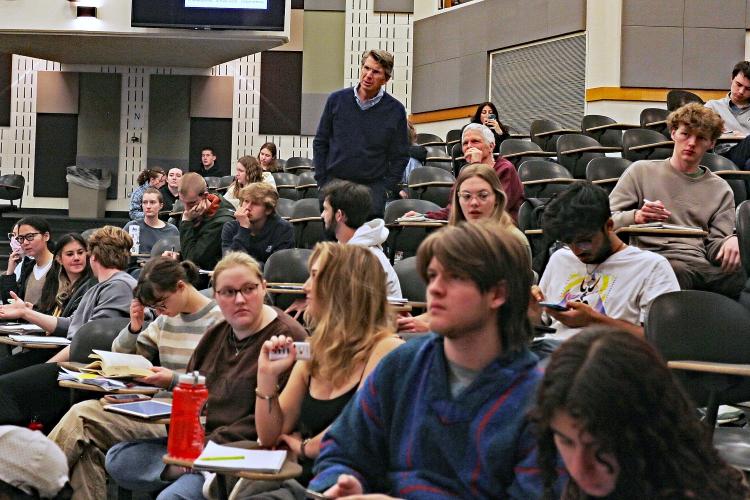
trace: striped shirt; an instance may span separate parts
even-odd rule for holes
[[[173,370],[183,372],[194,350],[206,331],[224,320],[223,316],[216,302],[212,300],[198,311],[191,314],[179,314],[173,317],[162,315],[158,317],[137,335],[130,332],[127,325],[113,342],[112,350],[116,352],[141,354],[148,359],[153,361],[158,357],[160,366]]]

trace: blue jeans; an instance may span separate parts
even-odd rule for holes
[[[162,458],[167,451],[167,442],[165,438],[150,439],[122,442],[112,447],[106,455],[105,468],[110,475],[121,487],[138,492],[154,492],[161,491],[156,500],[203,500],[202,488],[204,481],[203,475],[199,473],[188,473],[173,481],[162,480],[161,476],[165,468]]]

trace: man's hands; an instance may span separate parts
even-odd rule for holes
[[[208,198],[204,197],[188,210],[184,210],[182,217],[182,221],[190,221],[198,219],[203,215],[210,206],[211,202]]]
[[[468,164],[479,163],[482,161],[482,153],[479,149],[474,147],[469,147],[464,153],[464,158]]]
[[[237,221],[241,227],[248,229],[250,228],[249,214],[247,209],[240,206],[236,209],[234,216]]]
[[[564,325],[570,328],[581,328],[598,322],[602,315],[587,304],[580,302],[569,301],[565,305],[570,308],[566,311],[557,311],[549,308],[545,308],[546,312],[551,316],[559,321]]]
[[[641,224],[653,222],[666,222],[671,215],[671,212],[665,208],[664,204],[660,200],[652,201],[648,201],[644,200],[643,206],[635,212],[635,216],[634,219],[636,224]]]
[[[721,263],[721,270],[726,273],[733,273],[739,270],[741,263],[738,239],[737,236],[731,236],[725,240],[715,258]]]
[[[363,495],[363,487],[356,477],[346,474],[341,474],[338,478],[337,483],[323,493],[327,498],[337,498],[355,495]]]

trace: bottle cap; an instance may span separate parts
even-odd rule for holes
[[[180,375],[178,380],[180,384],[197,385],[205,385],[206,379],[204,375],[200,375],[198,371],[193,371],[195,372]]]

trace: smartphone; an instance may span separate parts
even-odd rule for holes
[[[310,344],[306,342],[293,342],[296,352],[296,359],[301,360],[311,360],[311,355]],[[269,353],[269,357],[270,361],[282,359],[288,357],[290,350],[287,347],[275,350]]]
[[[324,494],[307,489],[305,491],[306,498],[308,498],[316,500],[325,500],[329,498],[324,495]]]
[[[151,397],[144,394],[108,394],[104,396],[105,401],[112,403],[135,402],[150,400]]]
[[[488,120],[496,120],[496,115],[494,114],[489,114],[488,116]]]
[[[541,306],[549,308],[556,311],[565,311],[570,310],[568,309],[570,308],[565,305],[557,303],[549,302],[539,302],[538,304]]]

